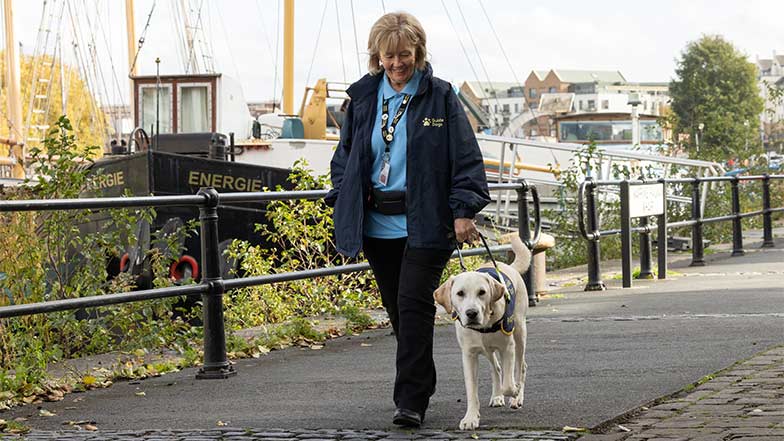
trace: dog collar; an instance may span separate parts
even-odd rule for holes
[[[505,288],[504,296],[506,305],[503,316],[491,326],[486,328],[476,328],[464,327],[471,330],[482,333],[493,333],[500,330],[507,335],[511,335],[515,328],[514,317],[516,291],[512,282],[507,276],[493,268],[479,268],[476,272],[486,273],[498,281],[504,284]],[[452,320],[459,320],[459,316],[456,311],[452,311]]]

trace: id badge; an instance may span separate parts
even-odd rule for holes
[[[389,162],[384,161],[380,172],[378,178],[379,183],[383,186],[386,186],[387,184],[390,170],[390,166]]]

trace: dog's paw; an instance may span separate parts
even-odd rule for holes
[[[523,403],[523,397],[515,397],[510,400],[510,408],[513,409],[518,409],[522,407]]]
[[[490,403],[489,406],[492,407],[503,407],[505,404],[505,399],[503,395],[499,395],[497,396],[491,397]]]
[[[520,394],[519,393],[520,389],[518,385],[514,385],[512,386],[503,388],[503,395],[507,397],[515,397]]]
[[[460,430],[473,430],[478,428],[480,419],[478,414],[466,414],[464,418],[461,421],[459,425]]]

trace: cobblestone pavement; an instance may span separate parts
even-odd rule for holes
[[[429,430],[393,431],[359,430],[303,430],[220,428],[215,430],[203,431],[185,431],[181,430],[161,431],[99,431],[95,432],[73,431],[60,431],[56,432],[34,431],[22,436],[8,436],[8,441],[20,439],[32,441],[56,440],[69,441],[132,441],[136,440],[153,441],[317,441],[377,441],[388,440],[393,441],[414,440],[429,441],[452,440],[480,441],[487,440],[522,441],[567,441],[575,439],[576,435],[547,431],[485,431],[463,432]]]
[[[656,440],[705,441],[729,440],[738,441],[763,441],[784,440],[784,345],[765,352],[712,376],[706,377],[705,382],[688,392],[662,402],[612,426],[607,434],[582,436],[579,441],[651,441]]]

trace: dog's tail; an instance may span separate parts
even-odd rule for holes
[[[514,260],[510,265],[522,275],[526,273],[530,266],[532,256],[530,251],[520,238],[517,233],[511,233],[502,236],[499,240],[499,243],[511,243],[512,249],[516,258]]]

